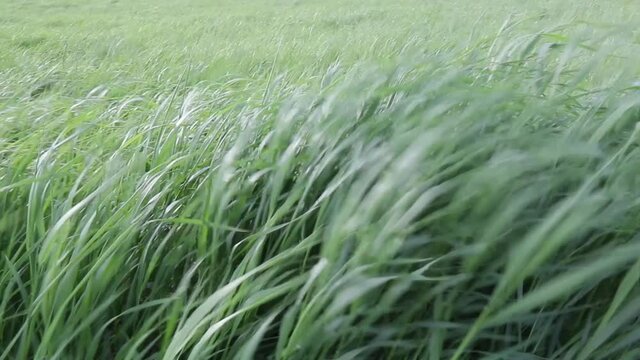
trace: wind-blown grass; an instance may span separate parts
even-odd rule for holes
[[[22,94],[12,91],[0,108],[0,290],[0,359],[189,359],[216,358],[349,359],[370,358],[535,359],[633,359],[640,356],[638,322],[640,314],[639,153],[640,90],[637,85],[637,45],[632,34],[622,40],[589,32],[589,40],[548,31],[531,35],[501,36],[473,50],[452,49],[411,55],[410,49],[387,65],[328,65],[307,84],[272,69],[260,80],[229,76],[218,82],[194,81],[193,68],[184,68],[178,78],[158,85],[124,87],[133,92],[111,95],[109,87],[95,87],[85,97],[65,96],[49,89]]]

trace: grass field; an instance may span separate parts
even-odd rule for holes
[[[591,1],[421,1],[185,0],[181,1],[111,0],[0,1],[0,359],[488,359],[640,359],[640,6],[633,0]]]

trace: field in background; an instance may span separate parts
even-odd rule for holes
[[[536,3],[508,0],[486,1],[434,1],[402,0],[398,1],[332,0],[328,2],[296,1],[233,1],[227,0],[143,1],[5,1],[0,4],[0,27],[2,79],[0,89],[4,94],[24,91],[36,81],[52,81],[63,95],[82,96],[96,86],[105,85],[128,94],[178,81],[187,67],[191,68],[190,84],[204,80],[215,81],[226,75],[264,79],[273,69],[277,74],[288,73],[292,81],[302,84],[313,83],[336,59],[347,65],[362,60],[393,60],[400,52],[417,51],[432,53],[452,48],[469,49],[477,47],[480,40],[491,41],[510,17],[513,23],[521,22],[519,33],[535,32],[572,22],[586,21],[597,25],[618,24],[632,26],[637,4],[629,0],[599,1],[541,1]]]
[[[640,7],[633,1],[380,1],[229,1],[8,1],[0,5],[0,359],[456,359],[636,359],[640,357],[640,125]]]

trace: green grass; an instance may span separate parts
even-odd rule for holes
[[[0,9],[0,360],[9,359],[570,359],[636,359],[640,357],[640,32],[640,10],[633,1],[475,1],[284,1],[3,1]]]

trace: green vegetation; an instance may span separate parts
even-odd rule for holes
[[[0,359],[601,359],[640,359],[640,26],[640,9],[634,1],[464,1],[374,0],[314,2],[297,0],[187,1],[8,1],[0,5]]]

